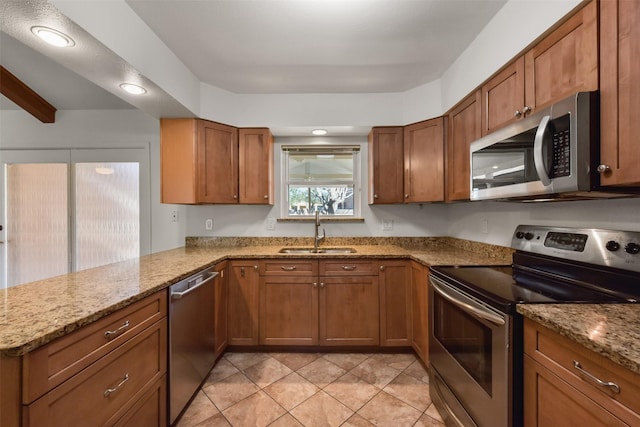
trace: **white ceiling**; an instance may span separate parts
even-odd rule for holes
[[[505,0],[125,0],[132,9],[200,81],[235,93],[357,93],[402,92],[439,78],[504,4]],[[185,115],[186,109],[159,87],[151,88],[160,96],[150,101],[133,99],[117,89],[118,73],[127,73],[143,81],[145,77],[78,25],[65,16],[46,0],[0,0],[0,63],[23,80],[58,109],[88,109],[139,108],[157,117]],[[54,25],[76,38],[77,53],[64,55],[45,46],[30,33],[29,27],[37,24]],[[14,104],[0,96],[0,109],[17,108]]]

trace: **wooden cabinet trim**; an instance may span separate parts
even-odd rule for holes
[[[319,276],[340,276],[377,275],[378,273],[375,262],[372,260],[359,260],[343,258],[344,259],[328,259],[319,261]]]
[[[302,259],[265,259],[258,262],[260,275],[267,276],[318,276],[318,260]]]

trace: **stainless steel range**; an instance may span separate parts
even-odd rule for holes
[[[429,312],[430,392],[447,425],[493,427],[522,425],[522,316],[516,313],[516,304],[563,303],[635,303],[640,301],[640,232],[633,232],[520,225],[513,234],[512,246],[515,250],[511,266],[449,266],[433,267],[430,273]]]

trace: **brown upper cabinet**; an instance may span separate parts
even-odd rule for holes
[[[219,203],[224,204],[273,204],[273,139],[268,129],[264,128],[239,130],[235,127],[200,119],[161,119],[161,199],[162,203],[193,204]]]
[[[369,135],[369,204],[417,203],[444,200],[444,148],[443,141],[444,123],[443,118],[439,117],[403,127],[374,127]]]
[[[444,201],[444,120],[442,116],[434,119],[424,121],[410,125],[404,127],[404,202],[409,203]]]
[[[536,109],[546,106],[571,94],[580,91],[592,91],[598,89],[598,46],[597,1],[591,1],[527,51],[524,55],[516,59],[487,81],[481,88],[482,100],[482,135],[486,135],[527,115]]]
[[[446,201],[465,200],[470,199],[470,143],[481,137],[481,90],[477,91],[466,98],[452,109],[447,116],[446,171]]]
[[[374,127],[369,134],[368,138],[369,194],[368,200],[369,204],[390,204],[403,202],[403,164],[404,160],[403,153],[403,127]]]
[[[629,186],[640,186],[640,144],[637,136],[640,132],[638,101],[640,97],[640,44],[640,2],[634,1],[600,1],[600,60],[601,130],[601,165],[598,169],[601,173],[601,185]]]

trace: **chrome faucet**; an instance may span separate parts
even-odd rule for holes
[[[325,239],[326,235],[324,228],[323,230],[323,234],[319,236],[319,229],[320,223],[319,212],[317,209],[315,212],[315,226],[314,247],[313,252],[316,253],[318,252],[318,247],[320,242]]]

